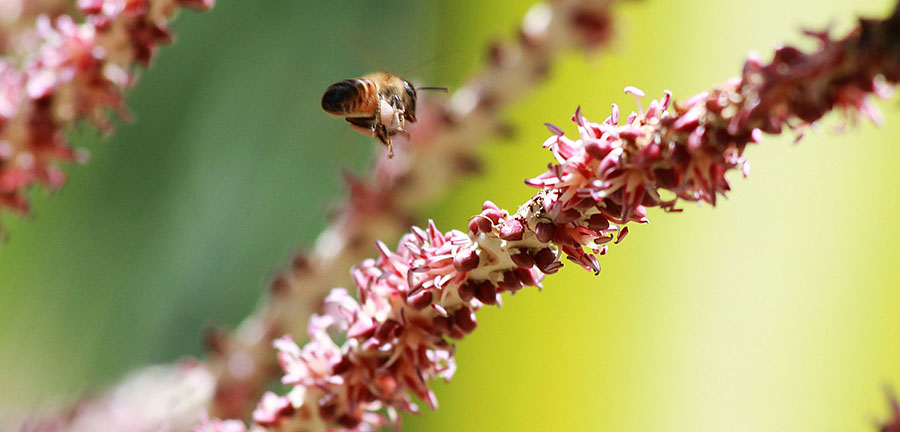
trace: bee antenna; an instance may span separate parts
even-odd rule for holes
[[[415,90],[417,91],[424,90],[432,90],[437,91],[448,92],[448,88],[444,87],[419,87]]]

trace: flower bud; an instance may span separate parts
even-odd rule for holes
[[[489,219],[493,224],[498,224],[500,220],[503,216],[502,210],[489,208],[482,211],[480,215],[485,217]]]
[[[540,242],[545,243],[549,243],[552,239],[556,229],[556,224],[546,222],[538,223],[535,229],[535,235]]]
[[[601,142],[595,140],[590,142],[585,145],[585,149],[586,153],[597,160],[601,160],[606,157],[612,148],[608,143],[601,144]]]
[[[452,325],[451,319],[447,317],[437,316],[432,319],[432,324],[435,329],[440,333],[447,333]]]
[[[546,273],[551,267],[556,260],[556,256],[554,252],[549,248],[545,248],[536,253],[534,258],[535,264],[542,272]]]
[[[481,232],[491,232],[492,228],[492,223],[490,219],[481,215],[477,215],[470,220],[468,224],[468,230],[470,234],[475,235]]]
[[[538,284],[533,275],[531,271],[527,269],[517,268],[514,271],[521,284],[525,286],[537,286]]]
[[[479,261],[479,257],[475,250],[467,248],[462,250],[461,250],[454,256],[453,263],[455,269],[461,273],[468,272],[478,267]]]
[[[461,330],[467,334],[472,332],[476,328],[477,324],[475,313],[473,309],[466,307],[462,307],[453,314],[453,318],[455,323]]]
[[[508,291],[514,293],[523,288],[522,282],[519,279],[517,272],[514,270],[504,272],[503,280],[498,283],[498,291]]]
[[[534,264],[534,258],[531,254],[529,250],[523,249],[518,253],[510,255],[511,260],[518,266],[524,268],[531,268]]]
[[[609,228],[609,221],[603,215],[598,213],[599,214],[594,214],[589,218],[588,223],[588,227],[593,230],[597,231],[604,230]]]
[[[554,217],[554,221],[560,224],[568,223],[576,220],[581,217],[581,213],[577,210],[572,208],[559,212],[559,214]]]
[[[486,200],[482,205],[482,210],[486,210],[490,209],[499,211],[500,209],[496,204],[489,200]]]
[[[407,302],[413,309],[420,310],[424,309],[430,305],[433,299],[433,293],[429,290],[421,290],[407,297]]]
[[[475,291],[475,296],[478,300],[487,305],[493,305],[497,304],[496,293],[497,295],[496,287],[489,281],[486,280],[479,283],[478,284]]]
[[[463,302],[468,302],[474,298],[475,294],[475,286],[472,281],[467,281],[460,285],[458,289],[458,294],[460,298]]]
[[[353,364],[352,363],[347,356],[341,356],[340,360],[332,366],[332,374],[339,375],[345,372],[351,368]]]
[[[401,326],[399,322],[394,320],[387,320],[378,327],[375,333],[376,338],[382,341],[388,341],[392,339],[396,333],[397,328]]]
[[[511,241],[515,241],[522,240],[524,232],[524,227],[522,223],[517,219],[513,218],[506,221],[504,225],[500,229],[499,237],[504,240]]]

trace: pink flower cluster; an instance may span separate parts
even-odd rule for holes
[[[205,407],[212,395],[215,385],[215,378],[201,363],[191,359],[186,359],[173,364],[152,366],[131,374],[106,393],[81,399],[78,403],[61,411],[37,416],[35,412],[22,412],[23,418],[18,421],[5,418],[0,427],[5,431],[30,432],[86,432],[109,431],[184,431],[197,426],[198,413]],[[215,422],[218,431],[225,431],[228,424],[244,426],[238,421],[225,422]],[[6,416],[17,414],[11,411]]]
[[[427,383],[434,378],[450,379],[455,371],[452,340],[459,340],[476,328],[475,312],[485,305],[500,304],[502,293],[539,285],[544,276],[559,271],[561,255],[585,268],[599,273],[600,267],[596,255],[605,253],[609,242],[623,240],[629,222],[646,222],[646,208],[657,206],[673,212],[677,200],[716,202],[716,197],[730,190],[725,174],[740,167],[746,176],[749,166],[743,158],[744,149],[767,133],[780,133],[784,128],[799,130],[836,107],[878,118],[867,99],[872,93],[881,95],[900,79],[900,16],[883,21],[863,21],[859,29],[838,42],[818,33],[820,49],[808,55],[790,47],[780,48],[769,65],[750,58],[742,76],[711,92],[675,104],[668,92],[643,110],[641,90],[629,87],[625,91],[638,97],[638,108],[621,125],[617,106],[602,123],[588,122],[578,109],[573,117],[579,135],[571,139],[557,126],[548,125],[553,135],[544,142],[558,162],[525,183],[541,190],[512,215],[486,200],[480,213],[469,220],[467,234],[459,231],[440,232],[431,222],[426,229],[414,228],[402,238],[396,251],[378,242],[379,258],[364,261],[352,271],[359,300],[336,288],[326,301],[325,313],[312,318],[308,331],[312,340],[301,349],[288,337],[275,342],[285,374],[282,382],[292,388],[284,397],[267,392],[253,415],[256,426],[272,430],[373,430],[384,425],[397,425],[399,410],[417,412],[411,394],[436,407],[437,402]]]
[[[495,206],[486,202],[484,211],[476,219],[484,218],[494,236],[456,231],[440,232],[432,222],[425,230],[417,228],[402,238],[400,248],[395,252],[382,243],[378,244],[379,258],[364,261],[352,272],[359,294],[358,302],[343,289],[334,289],[325,302],[325,314],[312,317],[309,328],[311,341],[302,350],[288,337],[276,341],[280,362],[286,373],[281,382],[295,387],[285,397],[267,393],[254,414],[256,424],[288,430],[300,426],[313,430],[339,427],[352,430],[368,430],[398,422],[397,410],[418,412],[410,394],[426,401],[433,410],[438,403],[427,383],[433,378],[450,379],[455,371],[452,346],[447,339],[461,339],[476,328],[475,311],[484,304],[496,304],[502,291],[516,291],[524,286],[537,284],[541,272],[533,268],[516,267],[495,234],[514,226],[518,226],[518,237],[523,237],[522,225],[513,223]],[[334,343],[329,332],[344,335],[348,340],[341,347]],[[495,244],[490,250],[472,239]]]
[[[167,22],[179,7],[209,9],[213,0],[79,0],[78,5],[86,17],[86,23],[77,24],[69,15],[62,15],[53,20],[43,15],[37,19],[37,35],[42,42],[36,52],[24,60],[20,69],[12,60],[0,59],[0,208],[23,212],[29,210],[25,192],[31,184],[40,183],[54,189],[65,183],[65,176],[56,163],[83,159],[83,153],[71,148],[65,136],[78,120],[88,120],[103,131],[110,131],[109,110],[124,114],[122,92],[134,83],[133,64],[147,65],[157,46],[172,41]]]

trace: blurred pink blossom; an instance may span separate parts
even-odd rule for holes
[[[29,54],[20,68],[10,59],[0,59],[0,210],[9,209],[19,212],[28,212],[28,203],[24,193],[32,184],[39,183],[53,189],[65,184],[65,176],[58,163],[85,160],[86,151],[71,148],[66,136],[79,120],[86,120],[105,132],[111,131],[110,111],[127,118],[122,93],[134,83],[133,65],[146,65],[159,45],[172,42],[167,22],[180,7],[207,9],[212,6],[212,0],[79,0],[78,5],[86,20],[80,24],[67,14],[52,18],[46,15],[38,16],[35,28],[27,30],[34,33],[35,52]]]

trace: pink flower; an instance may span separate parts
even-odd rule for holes
[[[279,396],[271,392],[266,392],[263,396],[257,408],[252,415],[254,422],[260,425],[273,425],[277,424],[279,417],[289,415],[294,411],[289,397],[285,396]]]
[[[235,420],[203,419],[193,430],[196,432],[247,432],[247,429],[241,421]]]

